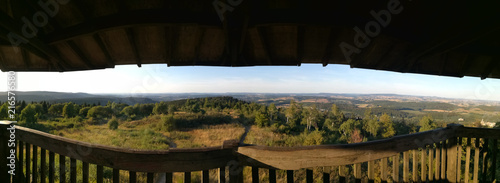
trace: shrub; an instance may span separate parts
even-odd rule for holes
[[[116,130],[117,129],[119,125],[117,120],[115,120],[117,119],[113,117],[113,118],[108,121],[108,128],[112,130]]]
[[[163,130],[167,131],[171,131],[175,130],[177,125],[176,126],[176,121],[173,116],[174,115],[165,115],[167,116],[162,116],[161,120],[162,128]]]

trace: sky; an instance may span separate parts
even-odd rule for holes
[[[268,66],[246,67],[216,67],[198,66],[168,67],[164,64],[155,64],[151,65],[144,65],[140,68],[134,65],[117,66],[111,69],[57,73],[35,72],[17,72],[18,91],[46,91],[69,92],[138,94],[143,93],[216,93],[237,92],[260,93],[348,93],[371,94],[396,94],[470,99],[491,100],[500,101],[500,79],[482,79],[474,77],[467,77],[461,78],[415,74],[351,68],[346,65],[329,65],[324,67],[320,64],[304,64],[300,66]],[[3,71],[0,75],[0,81],[6,81],[0,87],[0,91],[7,91],[7,73]]]

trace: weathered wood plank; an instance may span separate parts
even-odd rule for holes
[[[461,167],[462,159],[462,147],[463,141],[462,137],[460,137],[458,138],[457,153],[457,182],[461,182],[461,176],[462,174],[461,169],[462,165]]]
[[[447,146],[447,152],[446,156],[447,160],[446,171],[447,176],[446,177],[447,181],[452,182],[457,182],[457,169],[459,168],[457,165],[457,138],[455,137],[456,138],[452,138],[448,139]]]
[[[418,161],[419,163],[417,155],[418,154],[418,150],[413,150],[411,151],[412,155],[412,180],[413,182],[417,182],[418,180]]]
[[[76,159],[72,158],[70,158],[70,182],[72,183],[76,183],[77,171],[77,164]]]
[[[322,177],[323,183],[329,183],[330,181],[330,167],[323,167],[323,172]]]
[[[113,175],[112,180],[113,178],[113,183],[119,183],[120,181],[120,170],[118,169],[113,168],[112,173]]]
[[[25,181],[26,183],[30,183],[32,182],[31,179],[31,170],[30,172],[31,166],[31,144],[27,143],[25,144],[26,146],[26,154],[25,152],[26,159],[25,164],[26,162],[25,170],[26,168],[26,177]]]
[[[97,178],[96,179],[97,183],[103,183],[103,166],[101,165],[97,165],[96,174]]]
[[[473,181],[474,183],[478,183],[479,179],[479,171],[480,173],[479,164],[479,157],[480,153],[479,146],[480,142],[479,138],[475,138],[474,155],[474,160],[473,177]]]
[[[42,148],[40,150],[40,183],[45,183],[46,181],[46,173],[45,169],[47,161],[46,163],[46,150]]]
[[[409,153],[410,152],[406,151],[404,152],[403,153],[403,181],[405,182],[409,182]]]
[[[306,169],[306,183],[313,183],[313,170],[309,169]]]
[[[166,172],[168,173],[164,173],[166,174],[166,178],[165,183],[172,183],[173,181],[173,173],[169,172]]]
[[[252,178],[252,183],[258,183],[259,181],[259,168],[257,167],[252,167],[252,176],[251,174]]]
[[[368,171],[367,173],[368,177],[368,181],[371,182],[369,183],[374,182],[375,175],[374,173],[374,169],[375,167],[374,166],[375,162],[373,161],[369,161],[368,164]]]
[[[420,180],[423,182],[427,180],[427,175],[426,177],[427,172],[427,170],[426,172],[427,167],[426,163],[427,152],[426,148],[422,148],[424,149],[421,149],[421,159],[420,157],[421,162],[420,164],[421,168],[420,172],[421,172]]]
[[[184,183],[191,183],[191,172],[184,172]]]
[[[19,164],[21,167],[17,168],[21,171],[18,172],[20,173],[19,176],[20,180],[19,178],[18,181],[23,182],[24,182],[23,179],[20,178],[25,177],[27,176],[24,176],[23,170],[25,166],[24,163],[24,156],[25,158],[24,154],[25,150],[24,146],[24,142],[18,140],[19,148],[18,152],[18,156]]]
[[[294,174],[293,170],[287,170],[286,172],[287,176],[286,181],[287,179],[287,183],[293,183],[294,181]]]
[[[137,175],[135,171],[129,171],[129,183],[136,183],[137,181]],[[185,183],[188,183],[190,182],[186,182],[186,181],[185,179]]]
[[[386,182],[387,180],[388,162],[388,158],[383,158],[382,160],[381,158],[380,165],[380,173],[382,174],[380,174],[382,182]]]
[[[361,163],[356,163],[358,164],[354,164],[354,174],[355,182],[361,182],[362,174],[361,169],[362,171],[361,167]]]
[[[269,169],[269,183],[276,183],[276,170],[274,169]]]
[[[427,149],[429,154],[428,157],[428,178],[430,182],[431,180],[431,183],[434,179],[433,171],[435,168],[435,166],[433,170],[433,168],[434,160],[433,162],[434,154],[434,149],[433,145],[429,145]]]
[[[49,151],[49,175],[48,173],[49,177],[49,183],[54,183],[55,167],[55,153],[51,151]]]
[[[441,163],[441,145],[440,143],[436,143],[435,152],[435,170],[434,179],[436,180],[440,180]]]
[[[36,145],[32,145],[33,150],[32,159],[33,160],[32,163],[32,169],[31,167],[32,173],[32,181],[35,182],[39,182],[38,179],[38,148]]]
[[[484,182],[490,182],[487,179],[487,175],[489,167],[488,164],[488,158],[489,156],[488,151],[489,139],[485,137],[483,147],[482,160],[481,177],[481,181]]]
[[[497,181],[496,178],[496,170],[497,168],[496,163],[497,159],[498,139],[493,139],[493,145],[492,149],[493,151],[491,155],[491,161],[492,163],[491,168],[491,181]]]
[[[463,127],[461,128],[457,128],[456,133],[457,136],[460,137],[482,138],[496,139],[500,139],[500,134],[498,131],[498,129],[488,128],[477,128],[467,127]]]
[[[441,180],[445,180],[446,178],[446,165],[447,161],[446,160],[447,150],[446,146],[447,147],[446,141],[445,139],[442,143],[441,150]]]
[[[59,154],[59,173],[60,177],[59,179],[61,183],[66,182],[66,163],[65,159],[66,160],[64,155]]]
[[[345,166],[339,166],[338,169],[339,178],[339,182],[347,182],[346,179]]]
[[[209,170],[203,170],[202,173],[202,183],[209,183]]]
[[[464,173],[465,173],[464,177],[464,181],[465,183],[469,183],[470,178],[469,173],[470,175],[470,165],[471,149],[471,138],[467,138],[466,147],[466,152],[465,165],[465,169]]]
[[[399,153],[394,156],[393,157],[393,167],[392,178],[394,182],[399,182],[400,179],[398,178],[400,177],[399,174],[399,165],[400,155]]]
[[[82,165],[82,179],[83,183],[89,183],[89,164],[87,162],[83,162]]]
[[[148,172],[146,176],[147,176],[147,183],[153,183],[154,181],[154,173],[152,173]]]
[[[276,147],[254,146],[239,146],[237,152],[245,157],[248,157],[246,162],[242,162],[247,166],[256,166],[264,168],[270,168],[294,170],[305,168],[346,165],[366,162],[392,156],[400,152],[419,148],[429,144],[445,140],[449,137],[453,136],[454,129],[460,127],[450,127],[442,129],[406,135],[398,136],[392,138],[354,144],[332,145],[307,146],[301,147]],[[434,135],[437,138],[427,138]]]
[[[234,159],[233,150],[238,144],[236,143],[229,143],[223,146],[203,148],[183,149],[159,150],[150,151],[144,150],[137,150],[122,148],[118,148],[82,142],[53,135],[27,128],[16,126],[16,134],[18,139],[25,142],[34,144],[38,146],[56,153],[90,163],[123,170],[143,172],[173,172],[196,171],[207,169],[215,169],[226,165],[229,161]]]
[[[221,167],[218,169],[218,182],[221,183],[226,183],[225,168],[225,166]]]

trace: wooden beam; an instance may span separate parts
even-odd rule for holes
[[[111,15],[90,19],[82,23],[63,29],[54,31],[47,36],[47,43],[52,44],[81,36],[91,35],[95,33],[120,27],[131,27],[140,25],[163,24],[194,24],[210,26],[220,26],[221,24],[216,14],[189,12],[172,9],[150,9],[148,10],[139,10],[119,13]]]
[[[257,27],[257,34],[260,39],[261,44],[262,42],[262,47],[266,56],[267,59],[266,60],[268,63],[268,65],[272,65],[273,60],[274,56],[272,56],[271,51],[270,52],[269,47],[270,47],[268,39],[265,33],[264,27]]]
[[[330,30],[329,35],[327,41],[327,45],[324,51],[324,55],[322,59],[323,66],[327,66],[329,62],[331,59],[333,53],[333,49],[337,35],[338,31],[334,28],[332,27]]]
[[[132,51],[134,55],[134,59],[135,59],[138,66],[139,67],[141,67],[142,63],[141,62],[140,54],[137,48],[137,43],[135,34],[132,28],[126,28],[127,37],[130,43],[132,50]]]
[[[113,68],[115,65],[114,61],[112,59],[111,54],[110,56],[109,52],[101,38],[99,34],[97,33],[92,36],[94,40],[98,45],[100,49],[104,54],[105,55],[108,66],[109,67]]]
[[[500,58],[499,56],[495,56],[491,58],[491,59],[487,65],[487,68],[486,66],[481,74],[481,79],[483,80],[487,78],[493,71],[495,69],[500,69],[499,66],[500,66],[499,61],[500,63]]]
[[[73,40],[69,40],[71,41],[67,41],[67,43],[76,54],[81,59],[88,69],[92,69],[95,68],[95,67],[88,58],[83,52],[76,44]]]
[[[305,50],[304,48],[305,40],[305,27],[300,25],[297,28],[297,65],[300,66],[302,62]],[[327,66],[324,64],[323,62],[323,66]]]
[[[24,63],[25,64],[27,69],[29,70],[31,67],[30,60],[29,62],[30,58],[29,55],[25,49],[21,48],[20,50],[21,50],[22,59]]]

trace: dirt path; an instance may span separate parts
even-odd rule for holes
[[[243,144],[244,141],[247,135],[251,128],[251,126],[245,126],[245,131],[243,135],[241,137],[239,143],[242,144]]]

